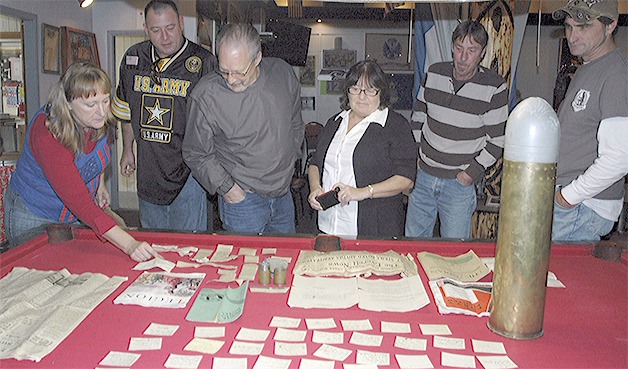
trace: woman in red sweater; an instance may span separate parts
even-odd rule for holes
[[[110,107],[111,81],[103,70],[91,64],[77,63],[70,66],[50,92],[47,103],[35,116],[28,126],[24,149],[19,158],[5,195],[5,228],[10,244],[15,245],[25,233],[32,229],[46,224],[82,222],[92,228],[99,237],[112,243],[136,261],[144,261],[158,255],[148,243],[136,240],[116,223],[103,209],[109,206],[110,196],[105,184],[103,173],[110,160],[108,135],[115,123]]]

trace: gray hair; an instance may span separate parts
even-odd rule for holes
[[[222,46],[226,44],[237,45],[246,45],[249,55],[251,59],[255,58],[261,50],[261,45],[259,33],[251,24],[231,23],[223,27],[217,36],[216,43],[216,50],[218,54]]]

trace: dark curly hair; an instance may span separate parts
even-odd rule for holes
[[[390,96],[390,88],[388,78],[376,61],[365,60],[357,63],[350,68],[345,79],[343,89],[343,94],[340,98],[341,109],[346,110],[350,110],[348,92],[349,88],[356,85],[363,76],[368,86],[379,90],[380,104],[378,109],[383,109],[391,105]]]

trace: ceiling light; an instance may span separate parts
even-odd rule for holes
[[[94,0],[78,0],[79,4],[82,8],[85,8],[89,6],[93,3]]]

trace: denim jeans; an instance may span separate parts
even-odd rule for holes
[[[157,205],[141,199],[139,199],[139,210],[141,226],[145,228],[186,231],[206,231],[208,227],[208,206],[207,193],[191,174],[181,191],[172,203],[168,205]]]
[[[244,200],[238,203],[233,204],[225,202],[222,196],[219,196],[219,206],[220,216],[226,231],[233,232],[262,233],[271,234],[276,233],[291,234],[295,233],[294,203],[293,202],[291,192],[288,190],[286,194],[282,196],[274,198],[266,198],[254,193],[246,192]]]
[[[32,212],[9,184],[6,189],[4,197],[4,223],[5,233],[9,242],[13,247],[27,240],[30,230],[41,226],[59,223],[47,218],[40,217]]]
[[[602,217],[581,203],[577,204],[573,208],[567,209],[559,205],[555,201],[554,206],[552,233],[552,241],[598,241],[612,230],[614,222]]]
[[[471,220],[477,204],[477,199],[474,185],[465,186],[454,179],[446,179],[433,176],[419,169],[417,175],[415,186],[410,195],[407,212],[405,233],[406,237],[432,237],[437,215],[440,222],[440,236],[444,238],[469,238],[471,231]]]

